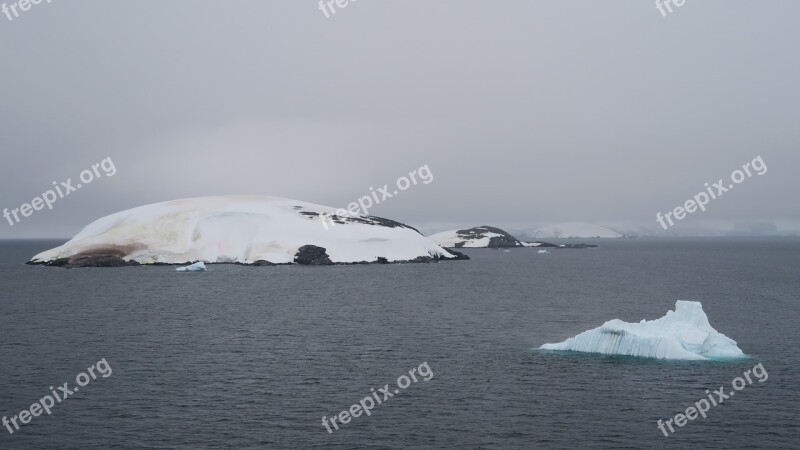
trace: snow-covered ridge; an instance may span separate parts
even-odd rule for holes
[[[326,229],[317,217],[322,212],[335,217],[335,208],[285,198],[261,196],[216,196],[169,201],[133,208],[104,217],[88,225],[72,239],[63,245],[36,255],[29,263],[65,266],[115,266],[131,264],[183,264],[198,261],[211,263],[274,264],[294,263],[321,264],[340,263],[426,261],[458,258],[457,252],[449,252],[411,227],[397,222],[372,216],[336,217],[338,226]]]
[[[449,248],[497,248],[520,247],[533,247],[544,244],[539,242],[529,243],[521,241],[504,230],[495,227],[487,226],[481,226],[467,229],[446,231],[429,236],[433,240],[442,247]]]
[[[595,353],[675,360],[715,360],[741,358],[747,357],[738,347],[736,342],[715,330],[710,324],[700,302],[678,300],[675,306],[675,311],[668,311],[664,317],[650,321],[643,320],[639,323],[628,323],[617,319],[611,320],[599,327],[579,334],[560,343],[542,345],[540,349]]]
[[[501,247],[511,247],[522,246],[521,242],[506,232],[497,228],[486,226],[481,226],[468,229],[458,230],[451,230],[428,236],[442,247],[455,248],[459,247],[472,248]]]

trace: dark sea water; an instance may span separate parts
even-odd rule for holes
[[[546,256],[531,250],[468,250],[471,261],[429,264],[314,267],[254,267],[215,265],[206,273],[177,274],[171,266],[71,270],[22,265],[31,256],[60,242],[34,241],[0,241],[0,415],[13,416],[66,382],[74,386],[76,376],[104,357],[114,372],[106,378],[100,377],[12,434],[0,427],[0,448],[676,448],[799,448],[800,239],[721,239],[653,240],[601,240],[599,249],[554,251]],[[619,357],[547,353],[531,350],[544,343],[560,341],[614,318],[630,321],[659,318],[680,299],[701,301],[713,327],[735,340],[754,359],[734,362],[675,363]],[[732,380],[760,362],[768,373],[768,380],[750,385],[666,438],[655,421],[672,417],[722,385],[729,392]],[[387,383],[395,390],[397,378],[426,362],[434,375],[428,382],[420,379],[396,395],[329,435],[320,418],[340,413]]]

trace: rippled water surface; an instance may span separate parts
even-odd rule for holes
[[[467,250],[472,261],[431,264],[317,267],[249,267],[216,264],[206,273],[177,274],[171,266],[70,270],[22,265],[31,255],[59,243],[43,241],[0,241],[0,414],[11,417],[67,381],[73,386],[77,375],[104,357],[114,371],[106,378],[100,377],[12,434],[0,427],[0,448],[560,448],[568,447],[643,448],[759,448],[800,446],[798,430],[798,341],[800,322],[800,239],[637,240],[600,241],[601,248],[536,254],[535,250]],[[543,353],[531,350],[546,342],[557,342],[616,317],[628,321],[661,317],[679,299],[701,301],[713,327],[737,341],[752,360],[722,363],[673,363],[617,357]],[[656,426],[657,419],[669,419],[722,385],[728,390],[732,380],[761,361],[769,378],[749,386],[666,438]],[[387,384],[394,390],[397,378],[426,361],[434,376],[419,381],[329,435],[320,418],[338,414]]]

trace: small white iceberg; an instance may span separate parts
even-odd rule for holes
[[[599,327],[579,334],[560,343],[546,344],[539,348],[546,350],[570,351],[674,360],[722,360],[748,357],[738,347],[736,342],[715,330],[710,324],[700,302],[678,300],[675,306],[675,311],[668,311],[664,317],[650,321],[643,320],[639,323],[628,323],[618,319],[611,320]]]
[[[207,270],[206,266],[205,266],[204,262],[200,261],[199,262],[192,264],[188,266],[176,268],[175,270],[179,272],[203,272]]]
[[[549,251],[546,249],[541,249],[537,251],[537,253],[544,254],[549,254]]]

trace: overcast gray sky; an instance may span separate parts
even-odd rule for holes
[[[643,223],[656,229],[655,212],[668,211],[760,154],[769,172],[749,179],[678,225],[689,228],[705,221],[770,220],[799,221],[800,63],[798,56],[800,1],[689,0],[664,18],[650,1],[585,1],[359,0],[327,19],[313,0],[56,1],[36,5],[11,21],[0,15],[0,129],[2,136],[0,208],[15,208],[109,156],[118,170],[113,177],[99,179],[12,226],[0,218],[0,237],[71,236],[98,217],[140,205],[179,198],[232,193],[275,195],[339,207],[427,163],[435,178],[431,184],[414,186],[370,212],[431,229],[449,224],[534,226],[563,221]]]

